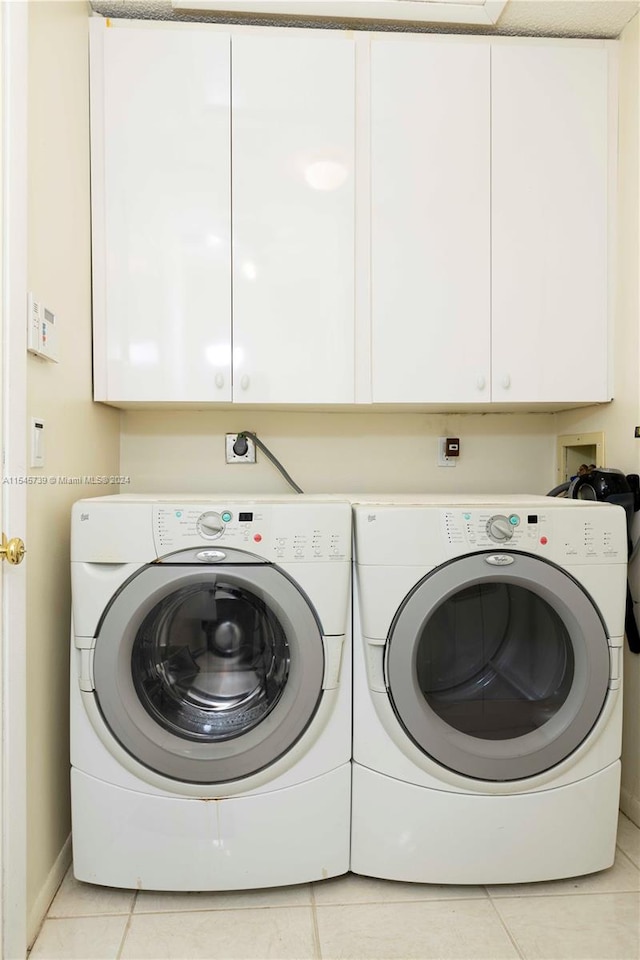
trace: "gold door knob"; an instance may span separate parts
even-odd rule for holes
[[[15,565],[20,564],[24,557],[26,551],[24,543],[20,538],[13,538],[9,540],[3,532],[2,537],[2,544],[0,547],[0,560],[7,560],[10,564]]]

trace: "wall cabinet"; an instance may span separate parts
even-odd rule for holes
[[[584,402],[610,400],[608,380],[608,75],[607,50],[603,45],[495,42],[482,44],[422,37],[411,40],[371,40],[372,349],[372,400],[383,402]]]
[[[608,115],[608,55],[605,46],[538,43],[525,46],[494,45],[492,51],[492,399],[500,401],[601,401],[610,399],[607,371],[608,341]]]
[[[372,398],[374,402],[486,402],[490,395],[490,51],[489,45],[431,42],[422,37],[404,42],[374,38],[371,44],[371,292]]]
[[[570,404],[610,400],[608,346],[611,305],[611,228],[615,178],[615,112],[610,43],[222,27],[209,24],[158,24],[94,19],[91,23],[95,398],[121,405],[140,401],[266,404]]]
[[[237,35],[232,39],[233,163],[233,400],[241,402],[278,403],[350,403],[354,395],[354,44],[339,32],[329,36],[308,30],[305,35]]]
[[[198,25],[153,25],[92,20],[92,154],[94,221],[94,266],[95,398],[114,402],[163,401],[278,403],[346,403],[354,401],[353,339],[354,257],[354,50],[343,34],[230,35]]]
[[[230,35],[192,28],[173,30],[124,23],[112,28],[100,19],[91,22],[94,369],[95,399],[116,401],[231,400],[231,295],[230,272],[231,202],[230,183]]]

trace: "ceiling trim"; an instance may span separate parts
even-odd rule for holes
[[[448,0],[172,0],[171,7],[178,11],[192,11],[307,16],[345,19],[398,21],[463,24],[494,26],[507,4],[507,0],[467,0],[463,2],[452,2]]]

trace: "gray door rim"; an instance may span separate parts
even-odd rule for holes
[[[610,662],[607,636],[601,615],[585,590],[569,573],[546,559],[515,551],[494,551],[459,556],[429,572],[404,599],[393,620],[385,647],[385,678],[387,693],[398,721],[418,748],[441,765],[461,775],[487,781],[505,781],[523,779],[540,774],[563,761],[585,740],[600,715],[607,695],[610,672]],[[424,626],[437,607],[458,591],[482,582],[508,583],[524,587],[548,602],[560,617],[570,636],[575,660],[574,681],[568,696],[561,708],[542,728],[515,739],[491,741],[470,736],[449,726],[430,708],[418,686],[416,662],[418,644]],[[512,561],[506,566],[491,567],[484,559],[497,553],[508,555]]]
[[[275,762],[295,744],[312,720],[321,700],[324,675],[324,648],[319,621],[309,599],[283,571],[270,563],[190,565],[165,563],[146,565],[124,584],[105,611],[97,631],[93,662],[94,694],[100,713],[112,736],[137,761],[161,775],[180,782],[209,784],[222,783],[250,776]],[[136,634],[145,617],[162,598],[184,586],[221,580],[259,596],[278,618],[289,644],[291,659],[288,680],[279,700],[260,724],[233,739],[215,743],[201,743],[181,738],[157,724],[138,699],[131,672],[131,654]]]

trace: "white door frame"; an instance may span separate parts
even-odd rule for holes
[[[1,292],[2,362],[1,385],[2,474],[1,520],[7,536],[26,538],[26,486],[18,481],[27,475],[26,452],[26,317],[27,267],[27,67],[28,3],[0,2],[1,33],[0,52],[2,119],[0,150],[2,221],[2,271]],[[0,768],[0,863],[2,891],[0,907],[1,955],[7,960],[23,960],[27,949],[26,900],[26,561],[18,567],[1,563],[1,658],[0,715],[2,754]]]

